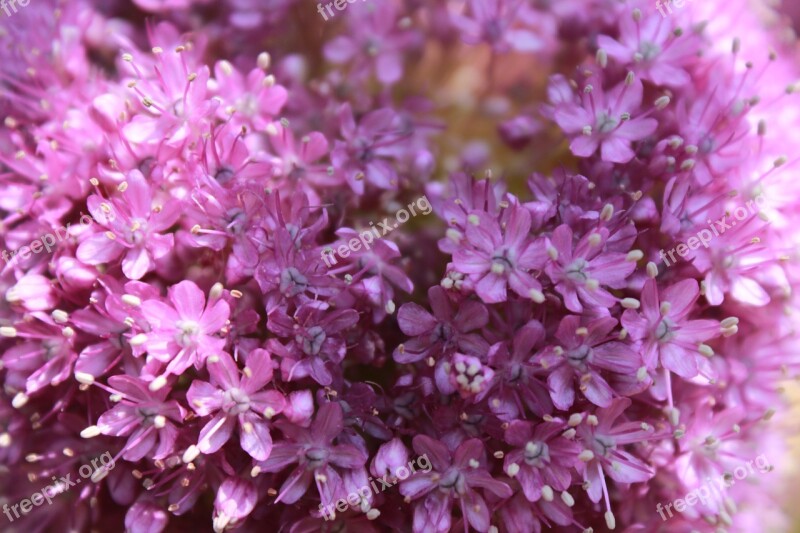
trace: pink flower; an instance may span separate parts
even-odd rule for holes
[[[607,511],[611,512],[605,475],[620,483],[633,483],[646,481],[654,476],[654,469],[633,454],[620,447],[635,443],[642,443],[652,438],[655,432],[653,426],[633,421],[618,421],[632,401],[624,397],[613,401],[608,408],[598,409],[594,415],[589,415],[576,427],[578,438],[585,448],[579,456],[578,470],[588,484],[587,492],[591,501],[598,502],[604,497]]]
[[[147,273],[155,268],[155,260],[161,258],[171,251],[174,244],[173,236],[164,232],[176,222],[181,212],[172,205],[156,206],[153,202],[152,192],[141,172],[137,170],[130,172],[126,181],[127,187],[120,196],[107,200],[98,195],[90,196],[87,202],[90,211],[96,222],[105,227],[108,231],[96,233],[82,242],[75,255],[85,264],[94,265],[113,262],[122,257],[122,271],[130,279],[140,279]]]
[[[200,452],[207,454],[215,453],[229,440],[238,421],[241,448],[257,460],[266,460],[272,448],[272,442],[267,421],[284,409],[286,403],[283,395],[275,390],[262,390],[272,380],[273,368],[268,352],[258,349],[248,355],[242,376],[230,355],[225,352],[210,357],[207,362],[211,383],[195,380],[187,393],[187,400],[198,415],[205,417],[215,415],[201,430],[197,446]]]
[[[207,305],[205,296],[195,283],[190,281],[183,281],[169,288],[168,294],[169,304],[159,299],[151,299],[142,303],[143,314],[152,329],[146,336],[146,347],[150,358],[166,365],[163,375],[155,379],[151,384],[151,388],[156,389],[165,384],[166,376],[171,374],[180,375],[190,366],[201,367],[208,356],[218,354],[224,348],[225,340],[217,336],[230,316],[230,308],[223,299],[210,299]]]
[[[564,422],[545,422],[537,425],[526,421],[518,420],[511,423],[505,431],[505,440],[515,448],[505,455],[504,466],[506,473],[518,480],[528,501],[534,502],[540,499],[545,486],[558,491],[566,491],[572,483],[571,473],[581,449],[578,443],[564,438],[561,434],[566,428]]]
[[[466,440],[452,454],[443,444],[425,435],[416,435],[413,440],[413,447],[418,456],[426,455],[432,465],[432,469],[429,473],[420,472],[402,483],[400,487],[401,493],[411,500],[418,500],[414,506],[414,532],[431,531],[442,532],[451,531],[451,506],[458,504],[467,522],[478,531],[484,532],[488,530],[490,522],[489,506],[479,492],[490,492],[502,498],[509,498],[513,493],[508,485],[495,479],[487,472],[484,445],[477,439]]]
[[[610,237],[609,231],[602,227],[587,233],[575,244],[572,229],[566,225],[561,225],[554,230],[550,242],[552,247],[548,251],[552,260],[545,267],[546,272],[555,285],[556,291],[563,295],[566,308],[575,313],[582,313],[585,305],[595,310],[604,312],[616,303],[617,299],[603,287],[620,288],[624,286],[625,280],[635,269],[635,263],[628,260],[626,253],[606,251],[606,246]]]
[[[173,452],[178,433],[176,425],[182,422],[186,415],[186,411],[176,400],[167,400],[170,389],[164,389],[152,392],[144,381],[127,375],[120,375],[109,378],[109,391],[119,396],[120,400],[115,406],[101,415],[96,426],[91,426],[82,431],[82,436],[90,438],[99,434],[117,437],[128,437],[127,443],[122,450],[122,457],[129,461],[137,461],[148,455],[155,459],[162,459]]]
[[[567,316],[561,320],[555,337],[562,343],[537,357],[541,365],[549,369],[548,383],[554,404],[561,410],[569,410],[574,402],[575,388],[581,391],[588,400],[600,407],[609,407],[616,393],[601,374],[604,370],[624,374],[635,373],[641,366],[641,356],[628,345],[614,341],[610,334],[617,324],[617,320],[611,317],[597,318],[582,326],[580,316]]]
[[[689,320],[688,315],[692,312],[693,306],[699,295],[699,287],[697,281],[692,279],[685,279],[667,288],[659,293],[655,280],[648,280],[642,290],[641,307],[639,312],[629,309],[622,314],[622,323],[632,338],[642,342],[644,362],[648,369],[655,370],[659,363],[666,369],[685,378],[691,378],[698,374],[701,359],[700,344],[721,334],[720,323],[715,319]]]
[[[566,102],[557,106],[555,113],[555,121],[572,140],[570,146],[572,153],[579,157],[591,157],[600,147],[602,160],[617,163],[627,163],[636,156],[631,143],[644,139],[653,133],[658,125],[656,120],[639,116],[643,93],[643,84],[631,74],[625,81],[606,93],[599,77],[591,78],[584,88],[580,103]]]
[[[339,497],[344,496],[341,472],[363,469],[367,459],[366,454],[354,446],[347,444],[332,444],[343,428],[342,408],[334,402],[321,405],[314,420],[309,429],[298,427],[284,420],[275,423],[288,438],[275,446],[269,458],[257,466],[261,472],[277,472],[294,463],[299,463],[280,488],[275,502],[296,503],[305,493],[313,479],[316,484],[324,506],[335,502]]]
[[[507,300],[507,288],[509,287],[520,296],[542,302],[541,284],[531,274],[531,270],[543,268],[546,256],[544,239],[533,240],[530,235],[531,218],[526,209],[515,205],[509,209],[509,214],[502,228],[497,219],[484,212],[474,212],[469,215],[466,226],[465,241],[453,255],[454,265],[457,270],[470,276],[475,285],[475,291],[485,303],[503,302]]]
[[[620,25],[620,35],[617,39],[601,34],[597,39],[597,45],[611,57],[623,64],[633,64],[635,73],[640,77],[657,85],[665,85],[671,87],[680,87],[690,83],[688,68],[696,57],[701,45],[698,35],[693,32],[684,32],[680,35],[674,35],[672,25],[664,22],[662,17],[650,16],[638,18],[629,15],[621,17]]]
[[[454,24],[462,33],[462,39],[471,44],[485,42],[492,46],[496,52],[505,52],[510,50],[527,51],[535,51],[543,48],[543,41],[534,31],[513,27],[523,3],[512,0],[469,0],[470,16],[454,15]]]
[[[394,353],[394,359],[401,363],[409,363],[432,357],[437,360],[455,350],[474,355],[481,355],[487,352],[488,344],[479,334],[471,332],[486,325],[488,321],[488,314],[484,305],[473,300],[465,301],[458,307],[449,300],[444,290],[438,286],[429,288],[428,297],[434,316],[418,305],[413,303],[403,304],[398,313],[398,323],[402,333],[415,337],[399,346]]]

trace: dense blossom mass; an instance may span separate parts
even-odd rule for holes
[[[524,532],[559,531],[751,532],[786,526],[772,499],[784,453],[780,431],[769,419],[782,410],[781,381],[796,376],[800,360],[795,328],[800,185],[794,178],[800,121],[793,17],[743,0],[704,0],[661,15],[649,0],[367,0],[318,6],[301,0],[35,0],[0,15],[0,341],[0,531],[290,531]],[[108,451],[115,461],[72,488],[61,484],[50,504],[19,506],[31,494]],[[661,511],[714,478],[730,481],[714,498]],[[769,468],[753,473],[756,456],[769,457]],[[732,473],[751,463],[747,483]]]

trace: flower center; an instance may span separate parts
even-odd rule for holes
[[[305,457],[309,468],[319,468],[325,465],[327,461],[328,455],[328,451],[322,448],[313,447],[306,450]]]
[[[501,275],[513,269],[513,264],[507,256],[507,251],[498,251],[492,258],[491,271],[497,275]]]
[[[656,327],[655,335],[657,339],[660,343],[664,343],[669,342],[676,337],[675,324],[671,320],[667,318],[663,318]]]
[[[305,335],[296,335],[296,342],[302,345],[303,352],[309,355],[318,355],[326,338],[325,331],[319,326],[314,326],[305,331]]]
[[[524,455],[525,461],[527,464],[539,468],[543,467],[550,460],[549,451],[549,447],[544,442],[530,441],[526,443]]]
[[[710,134],[706,134],[701,141],[698,148],[701,153],[707,154],[713,151],[715,147],[715,140]]]
[[[508,370],[507,374],[508,378],[507,377],[507,382],[512,383],[518,381],[522,376],[523,370],[522,366],[518,363],[513,363]]]
[[[648,61],[654,59],[660,54],[661,50],[660,46],[652,42],[646,41],[642,41],[640,44],[639,51],[644,61]]]
[[[444,492],[448,493],[451,491],[455,491],[460,494],[465,493],[466,485],[464,477],[462,473],[456,469],[449,469],[441,478],[439,481],[439,489]]]
[[[594,438],[594,451],[596,455],[603,456],[607,456],[610,450],[615,449],[616,445],[614,440],[609,437],[596,435]]]
[[[247,216],[241,209],[236,208],[229,211],[226,214],[228,222],[226,228],[229,234],[234,235],[239,235],[244,233]]]
[[[305,291],[308,286],[308,280],[296,267],[290,267],[283,270],[280,275],[280,292],[288,297],[293,297]]]
[[[177,324],[178,331],[175,335],[175,340],[178,345],[185,348],[194,345],[196,336],[200,333],[200,327],[199,323],[193,320],[180,320]]]
[[[617,127],[619,123],[618,119],[613,117],[607,112],[601,112],[597,118],[596,129],[601,133],[608,133],[612,131]]]
[[[565,274],[567,278],[573,281],[583,283],[587,281],[588,277],[584,271],[588,265],[588,263],[585,259],[579,258],[572,262],[565,270]]]
[[[591,358],[592,353],[592,349],[587,345],[583,345],[579,347],[565,352],[565,356],[570,364],[573,366],[582,366],[584,362],[589,362]]]
[[[146,235],[144,228],[146,227],[146,221],[141,219],[133,219],[131,222],[131,226],[128,231],[126,237],[126,241],[131,244],[135,245],[139,245],[144,243]]]
[[[154,422],[155,417],[159,414],[157,411],[151,408],[144,408],[140,407],[136,409],[136,413],[138,414],[141,419],[141,424],[144,426],[152,426]]]
[[[226,167],[221,167],[216,173],[214,177],[217,182],[224,185],[228,182],[233,178],[235,174],[230,168]]]
[[[224,392],[224,398],[223,409],[230,414],[235,415],[241,414],[247,412],[250,408],[250,400],[247,394],[239,388],[233,388]]]
[[[438,323],[434,330],[434,335],[437,340],[447,343],[449,342],[453,335],[453,331],[452,327],[448,324],[442,323]]]

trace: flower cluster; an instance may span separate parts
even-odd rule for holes
[[[796,247],[800,190],[791,177],[800,114],[791,108],[799,64],[792,59],[787,20],[738,19],[712,25],[713,0],[663,19],[646,0],[517,1],[507,0],[380,0],[356,3],[326,24],[312,5],[298,0],[154,1],[40,0],[0,28],[0,248],[15,249],[66,226],[68,235],[46,251],[2,265],[0,280],[0,505],[31,494],[31,482],[47,482],[109,449],[116,468],[13,523],[16,528],[123,529],[143,533],[211,526],[213,530],[360,531],[657,531],[663,525],[655,506],[679,498],[763,452],[779,467],[781,434],[766,423],[783,404],[777,388],[800,368],[800,348],[791,323],[800,276]],[[784,519],[758,508],[766,493],[738,484],[721,500],[706,500],[669,521],[670,531],[754,530]],[[319,259],[423,194],[436,215],[413,220],[329,266]],[[688,259],[666,269],[658,254],[759,197],[770,209],[749,213]],[[383,492],[358,492],[417,456],[431,464]],[[725,0],[727,10],[747,12],[747,0]],[[76,224],[87,211],[95,224]]]

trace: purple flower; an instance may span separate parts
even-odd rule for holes
[[[626,253],[607,251],[606,246],[611,236],[606,228],[599,228],[595,231],[587,232],[577,243],[573,243],[573,231],[568,225],[560,225],[553,231],[548,252],[552,260],[545,266],[545,271],[555,285],[555,290],[562,295],[566,308],[575,313],[582,313],[585,305],[602,312],[616,303],[617,299],[603,287],[620,288],[624,286],[625,280],[635,269],[635,263],[629,260]]]
[[[302,183],[307,181],[317,186],[337,186],[340,182],[340,178],[330,171],[328,166],[316,162],[329,153],[329,142],[321,132],[312,132],[302,137],[298,143],[292,131],[279,122],[270,125],[269,133],[272,146],[278,157],[275,163],[279,172],[290,181],[296,181]]]
[[[74,332],[71,328],[66,328],[56,324],[48,315],[40,316],[42,320],[33,320],[10,327],[6,334],[22,341],[5,350],[0,361],[7,374],[6,383],[12,385],[11,390],[20,390],[15,395],[16,402],[26,403],[30,396],[51,386],[56,386],[69,378],[77,357]]]
[[[649,370],[655,370],[659,362],[667,370],[685,378],[691,378],[697,375],[700,365],[699,361],[702,354],[702,343],[721,334],[720,323],[715,319],[689,320],[688,315],[693,311],[693,306],[699,295],[699,286],[695,279],[685,279],[661,291],[654,280],[648,280],[642,290],[641,306],[639,312],[629,309],[622,314],[622,323],[633,339],[642,341],[644,363]]]
[[[256,460],[266,460],[270,453],[272,442],[267,421],[284,409],[286,402],[282,394],[273,390],[262,390],[272,379],[273,371],[272,364],[268,351],[257,349],[249,353],[241,377],[238,368],[229,354],[222,352],[207,359],[207,366],[211,379],[211,383],[195,380],[187,393],[187,400],[196,413],[201,417],[214,416],[201,430],[197,446],[200,452],[207,454],[215,453],[229,440],[238,422],[241,447]]]
[[[126,179],[127,188],[118,187],[124,192],[117,197],[107,200],[99,195],[90,196],[86,203],[95,221],[106,228],[105,232],[96,233],[81,243],[76,254],[77,258],[88,265],[96,265],[113,262],[122,257],[122,271],[130,279],[140,279],[155,268],[155,260],[163,258],[174,246],[173,235],[164,232],[176,222],[180,214],[173,203],[165,202],[161,205],[154,205],[152,192],[141,172],[134,169]]]
[[[644,17],[622,16],[620,24],[620,35],[618,40],[603,34],[597,38],[597,45],[611,57],[623,64],[633,64],[635,73],[640,77],[657,85],[665,85],[671,87],[679,87],[691,82],[687,68],[696,56],[700,46],[699,37],[693,32],[683,32],[679,35],[674,34],[671,25],[664,23],[660,17]]]
[[[401,52],[413,44],[416,39],[415,34],[397,21],[398,13],[397,6],[391,2],[385,2],[369,6],[356,5],[351,7],[348,13],[348,24],[350,31],[329,41],[324,47],[324,56],[334,64],[353,63],[356,75],[361,77],[372,72],[383,85],[395,84],[403,76],[403,57]]]
[[[343,496],[343,484],[340,472],[363,469],[368,456],[362,451],[351,445],[334,445],[334,441],[343,429],[342,407],[335,403],[327,403],[319,407],[316,416],[309,429],[296,426],[288,421],[279,421],[275,423],[284,434],[286,439],[274,445],[271,455],[267,460],[258,464],[255,471],[278,472],[291,464],[298,463],[280,487],[275,503],[282,502],[289,504],[296,502],[305,494],[313,479],[317,487],[323,506],[327,506]]]
[[[600,407],[609,407],[615,392],[601,374],[603,370],[626,374],[636,373],[642,364],[640,355],[629,346],[620,342],[615,342],[610,334],[617,324],[617,320],[611,317],[598,318],[582,326],[580,316],[566,316],[561,321],[555,336],[561,344],[548,350],[538,357],[540,364],[549,370],[548,382],[553,402],[559,409],[569,410],[574,402],[575,388],[572,381],[588,400]]]
[[[532,52],[543,48],[544,43],[532,30],[512,28],[517,18],[518,12],[523,3],[518,0],[469,0],[468,4],[470,8],[471,16],[455,15],[453,23],[462,33],[462,39],[471,44],[486,42],[497,52],[505,52],[511,50]]]
[[[487,470],[484,446],[478,439],[465,440],[452,454],[443,444],[425,435],[416,435],[413,440],[413,447],[418,456],[427,456],[432,464],[432,471],[426,473],[420,472],[401,484],[400,491],[409,500],[418,500],[414,506],[413,530],[415,533],[428,531],[445,532],[451,529],[451,507],[457,503],[460,507],[462,514],[473,528],[484,533],[489,530],[491,513],[488,504],[478,491],[488,491],[501,498],[509,498],[512,494],[512,490],[506,483],[493,479]]]
[[[509,208],[509,214],[501,227],[500,221],[484,212],[473,212],[467,218],[465,241],[453,255],[454,265],[457,270],[470,276],[475,285],[475,291],[485,303],[503,302],[507,300],[507,286],[522,297],[532,299],[539,303],[544,301],[540,283],[531,275],[531,270],[541,269],[546,259],[545,244],[544,239],[533,240],[530,236],[531,216],[525,208],[515,205]]]
[[[235,529],[242,524],[255,507],[258,499],[258,492],[255,484],[251,481],[237,477],[229,477],[218,488],[214,503],[213,528],[215,533],[220,533],[224,531]]]
[[[614,520],[607,489],[606,475],[620,483],[634,483],[647,481],[654,476],[654,469],[635,455],[621,447],[644,442],[654,437],[655,432],[653,426],[640,422],[616,422],[632,402],[627,398],[621,398],[613,401],[611,406],[597,410],[594,415],[588,415],[576,427],[578,438],[585,448],[579,455],[578,471],[582,474],[584,480],[588,485],[587,493],[593,502],[598,502],[604,497],[606,506],[606,524],[613,524]]]
[[[439,285],[429,288],[428,298],[434,314],[432,315],[419,305],[412,303],[404,304],[398,312],[398,325],[403,333],[414,338],[402,344],[395,349],[393,356],[395,360],[401,363],[412,363],[431,357],[435,360],[455,350],[472,355],[482,355],[488,351],[488,344],[480,334],[471,332],[486,325],[488,321],[488,314],[484,305],[474,300],[465,301],[460,306],[456,306],[448,298],[445,291]]]
[[[540,322],[530,321],[515,332],[510,349],[507,342],[499,342],[491,346],[488,356],[489,365],[495,370],[494,377],[489,386],[482,396],[487,396],[489,406],[494,414],[504,421],[513,420],[523,416],[526,407],[539,417],[551,413],[553,407],[547,385],[542,381],[547,371],[533,360],[534,348],[544,340],[546,334]]]
[[[533,503],[543,498],[552,502],[554,489],[561,492],[567,491],[572,483],[572,472],[581,449],[580,445],[561,436],[567,428],[563,422],[545,422],[539,424],[518,420],[511,423],[506,430],[505,439],[508,444],[514,446],[514,450],[505,454],[504,469],[510,476],[518,480],[527,499]],[[560,497],[574,502],[570,495]]]
[[[127,461],[137,461],[148,455],[155,459],[163,459],[174,452],[174,446],[179,433],[176,424],[182,423],[186,415],[186,411],[176,400],[167,400],[169,389],[152,391],[143,380],[126,375],[118,375],[108,378],[109,387],[102,387],[118,397],[118,404],[100,416],[96,425],[85,428],[80,434],[85,438],[91,438],[101,434],[114,437],[128,437],[126,445],[122,448],[121,455]]]
[[[261,68],[254,68],[245,76],[236,69],[226,60],[217,62],[214,68],[214,76],[217,83],[217,95],[223,100],[217,115],[224,120],[230,117],[238,124],[244,123],[255,129],[263,129],[267,127],[271,120],[279,114],[287,102],[288,93],[285,87],[275,84],[274,77],[266,74]]]
[[[600,148],[603,162],[626,163],[633,159],[635,153],[631,146],[633,141],[640,141],[653,133],[659,124],[655,119],[639,117],[643,94],[643,84],[631,74],[625,81],[606,93],[599,78],[590,79],[584,89],[581,102],[572,103],[566,102],[558,105],[555,114],[555,120],[565,133],[572,138],[570,148],[573,154],[579,157],[590,157]]]
[[[291,318],[282,310],[276,310],[268,315],[268,328],[278,336],[290,340],[285,345],[273,339],[268,343],[272,351],[282,357],[281,368],[284,379],[289,381],[309,376],[322,385],[329,385],[333,382],[332,363],[339,363],[345,355],[346,345],[341,333],[357,324],[359,318],[357,311],[350,309],[328,310],[310,303],[301,306]]]
[[[393,110],[388,108],[375,110],[365,115],[356,123],[352,109],[349,105],[344,105],[339,111],[342,140],[336,140],[331,156],[331,160],[335,168],[344,173],[346,180],[356,194],[364,194],[365,189],[364,180],[376,187],[383,189],[395,189],[398,185],[398,175],[391,162],[400,155],[401,141],[409,134],[400,116]]]
[[[207,357],[220,352],[225,344],[225,340],[216,336],[224,326],[230,315],[230,308],[224,300],[209,300],[207,306],[205,296],[195,283],[188,281],[183,281],[169,288],[168,294],[169,304],[157,299],[148,300],[142,303],[144,317],[149,322],[152,329],[147,335],[146,346],[150,357],[166,365],[163,375],[156,378],[150,385],[154,390],[165,384],[167,374],[182,374],[190,365],[201,366]]]

